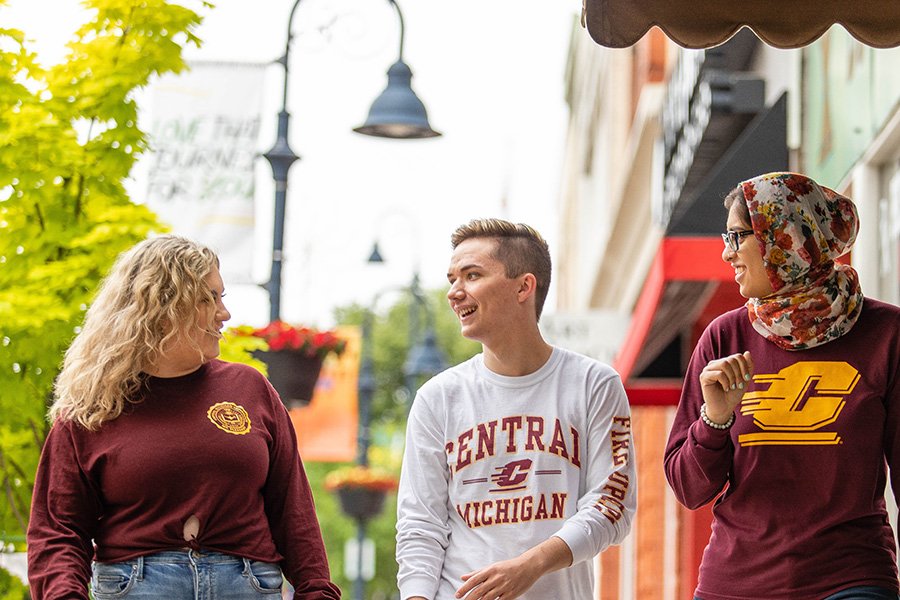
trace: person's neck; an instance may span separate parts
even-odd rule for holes
[[[492,372],[505,376],[524,376],[535,372],[541,368],[549,359],[552,353],[552,347],[544,341],[538,331],[527,339],[518,338],[514,341],[493,346],[483,345],[485,366]]]
[[[195,372],[202,367],[204,363],[199,364],[185,365],[166,364],[149,366],[145,371],[146,373],[154,377],[161,378],[174,378],[188,375]]]

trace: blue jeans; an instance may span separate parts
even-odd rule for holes
[[[893,592],[883,588],[868,586],[862,586],[845,589],[824,599],[825,600],[900,600],[900,596]],[[698,596],[692,600],[701,600]]]
[[[95,562],[92,567],[91,591],[95,600],[227,600],[280,599],[283,580],[282,572],[277,565],[214,552],[180,551],[166,551],[125,561],[112,563]]]
[[[900,600],[900,597],[894,592],[883,588],[868,586],[862,586],[843,590],[835,594],[828,596],[825,600]]]

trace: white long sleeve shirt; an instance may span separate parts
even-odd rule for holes
[[[419,390],[410,414],[398,499],[397,553],[401,599],[419,595],[432,600],[450,600],[463,582],[460,576],[502,560],[512,558],[555,535],[563,540],[574,556],[573,566],[544,575],[522,598],[526,600],[580,600],[593,596],[593,568],[590,559],[610,545],[620,543],[630,529],[636,503],[636,482],[629,406],[620,378],[610,367],[570,351],[555,347],[547,363],[534,373],[520,377],[500,376],[486,368],[481,354],[434,377]]]

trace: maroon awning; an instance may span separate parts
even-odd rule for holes
[[[722,44],[744,26],[749,27],[763,41],[776,48],[796,48],[810,44],[822,35],[834,24],[842,25],[850,34],[864,44],[878,48],[888,48],[900,45],[900,0],[588,0],[583,0],[582,24],[595,42],[606,47],[621,48],[633,45],[653,26],[659,27],[676,43],[687,48],[706,48]]]

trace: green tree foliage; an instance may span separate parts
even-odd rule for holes
[[[407,393],[403,367],[410,345],[410,293],[396,295],[395,303],[374,314],[372,333],[373,367],[376,384],[372,408],[372,446],[370,450],[370,463],[398,474],[408,409],[412,399]],[[347,539],[357,536],[355,522],[341,513],[337,499],[323,488],[323,479],[327,473],[342,466],[329,463],[308,463],[306,467],[316,501],[317,513],[321,523],[333,579],[344,591],[344,597],[351,597],[353,583],[344,577],[344,545]],[[393,598],[396,594],[397,565],[395,559],[396,494],[389,494],[384,511],[367,525],[367,536],[376,542],[376,577],[366,585],[366,598]],[[458,320],[447,306],[446,290],[435,290],[425,296],[433,321],[438,344],[450,366],[460,363],[480,351],[480,345],[460,336]],[[336,309],[336,319],[341,325],[361,325],[366,308],[358,305]],[[419,326],[424,327],[425,317],[419,313]],[[423,382],[422,378],[412,382],[416,388]]]
[[[412,399],[407,389],[403,368],[410,346],[410,314],[411,295],[407,293],[398,296],[396,301],[383,312],[376,311],[372,334],[373,366],[376,384],[372,408],[373,423],[380,426],[405,425],[406,415]],[[459,332],[459,323],[447,304],[446,291],[436,290],[426,294],[425,299],[432,320],[438,343],[449,366],[458,364],[480,351],[480,344],[462,337]],[[359,305],[353,305],[335,310],[337,321],[342,324],[361,325],[366,308]],[[424,331],[426,316],[419,307],[418,320],[420,332]],[[413,383],[412,395],[425,378],[417,378]]]
[[[0,568],[0,600],[30,600],[30,594],[27,586],[22,583],[19,579]]]
[[[182,46],[200,43],[193,32],[202,20],[194,10],[161,0],[85,0],[90,17],[68,45],[69,56],[63,63],[45,68],[28,49],[23,32],[0,27],[0,415],[0,495],[0,538],[20,541],[26,527],[34,473],[47,426],[44,414],[63,353],[75,334],[98,283],[119,253],[163,226],[147,208],[130,202],[123,185],[138,155],[148,147],[145,134],[138,126],[134,93],[156,75],[183,70]],[[196,8],[209,8],[209,3],[195,0]]]

